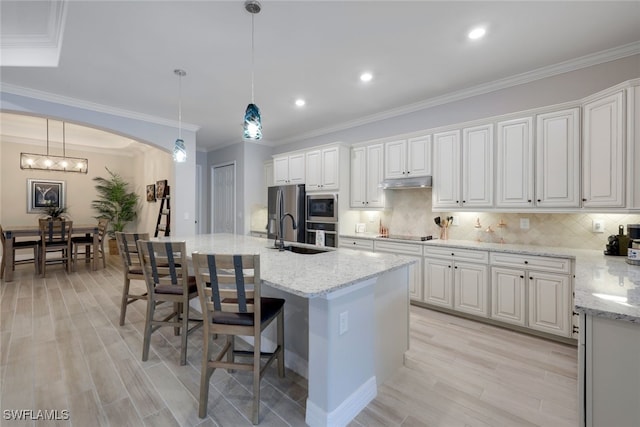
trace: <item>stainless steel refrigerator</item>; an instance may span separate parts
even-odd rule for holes
[[[268,219],[267,230],[269,239],[275,239],[278,234],[278,229],[280,225],[280,220],[284,214],[289,213],[294,217],[297,228],[294,231],[290,218],[285,218],[283,222],[284,240],[304,243],[306,238],[305,227],[306,215],[305,184],[298,185],[289,185],[268,187]]]

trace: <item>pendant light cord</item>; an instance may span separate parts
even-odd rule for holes
[[[251,14],[252,20],[252,28],[251,49],[252,64],[251,70],[252,68],[251,77],[251,101],[253,105],[254,103],[254,70],[255,66],[254,51],[254,13]]]
[[[181,132],[181,120],[182,114],[181,116],[182,102],[182,97],[181,93],[182,91],[181,87],[182,73],[180,73],[179,76],[179,101],[178,105],[179,129],[179,139],[182,139]]]
[[[47,136],[46,140],[47,144],[47,158],[49,155],[49,119],[46,119],[47,131]]]

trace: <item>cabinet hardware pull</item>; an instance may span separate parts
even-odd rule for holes
[[[519,276],[521,277],[519,278],[524,279],[524,276],[522,275]]]
[[[528,278],[531,280],[533,280],[533,277]]]
[[[541,200],[542,199],[537,199],[537,203],[538,201],[540,204]]]
[[[585,198],[583,198],[582,201],[585,202],[588,200]]]
[[[524,264],[528,264],[528,261],[526,260],[525,259]]]
[[[528,203],[531,203],[533,201],[530,199],[528,199]]]

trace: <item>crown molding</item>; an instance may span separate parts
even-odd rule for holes
[[[332,133],[411,113],[433,107],[523,84],[588,67],[635,55],[640,54],[640,41],[624,45],[565,61],[549,66],[543,67],[527,72],[456,91],[450,93],[375,114],[297,135],[278,141],[277,146],[321,136]]]
[[[55,94],[5,83],[0,83],[0,92],[4,92],[16,95],[59,104],[63,105],[102,113],[135,120],[176,128],[180,126],[177,120],[170,120],[146,114],[90,102]],[[181,126],[183,130],[187,130],[193,132],[197,132],[200,128],[200,126],[183,122],[182,121]]]

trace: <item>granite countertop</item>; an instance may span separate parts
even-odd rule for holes
[[[419,244],[427,246],[442,246],[498,252],[510,252],[518,254],[570,258],[575,260],[575,292],[574,303],[576,310],[592,315],[618,320],[622,320],[640,324],[640,266],[627,264],[626,257],[618,256],[605,256],[601,250],[585,250],[569,248],[525,245],[476,242],[464,240],[444,240],[412,241],[383,238],[385,240]],[[344,237],[360,238],[376,240],[380,238],[375,234],[344,235]]]
[[[325,248],[328,252],[312,255],[307,255],[273,249],[272,242],[258,237],[229,234],[210,234],[185,237],[175,236],[157,238],[153,240],[185,240],[189,254],[193,252],[235,254],[260,254],[262,282],[268,285],[306,298],[318,297],[367,279],[375,277],[385,272],[397,269],[416,262],[413,258],[393,254],[371,253],[348,249],[337,249]],[[295,246],[315,247],[316,246],[294,243]]]

